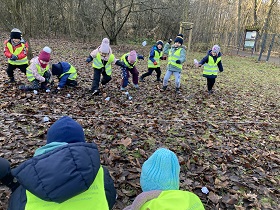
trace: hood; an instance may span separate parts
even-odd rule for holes
[[[63,73],[68,71],[71,67],[71,65],[67,62],[60,62],[56,64],[53,64],[52,67],[52,71],[53,75],[59,75],[63,74]]]
[[[19,183],[26,189],[38,197],[46,201],[50,201],[60,203],[87,190],[93,182],[97,174],[100,167],[100,158],[96,143],[71,143],[59,147],[47,153],[33,157],[12,170],[12,174],[16,177]]]

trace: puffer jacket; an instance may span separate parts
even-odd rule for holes
[[[65,201],[87,190],[94,180],[100,167],[103,167],[104,173],[104,187],[109,209],[112,209],[116,199],[116,192],[113,181],[107,169],[100,165],[100,158],[96,143],[73,143],[69,144],[65,143],[65,144],[54,149],[49,149],[46,153],[35,156],[21,164],[12,170],[12,174],[18,181],[21,185],[13,192],[10,198],[8,210],[24,210],[27,201],[26,194],[26,190],[30,191],[34,195],[46,201],[50,201],[60,203]],[[81,177],[83,178],[81,182]]]

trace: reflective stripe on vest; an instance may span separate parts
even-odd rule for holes
[[[180,53],[182,49],[183,48],[180,48],[178,49],[174,52],[173,53],[170,49],[169,51],[168,60],[168,65],[170,65],[170,64],[182,70],[182,64],[178,64],[177,65],[176,60],[179,60],[180,58]]]
[[[26,45],[22,43],[21,46],[21,47],[16,48],[16,49],[14,52],[12,44],[9,41],[7,44],[7,47],[12,54],[18,56],[22,51],[23,50],[24,50],[25,46]],[[13,65],[19,65],[28,64],[28,59],[26,55],[24,58],[13,61],[12,59],[11,61],[9,57],[8,62],[9,63]]]
[[[155,55],[154,54],[154,59],[157,63],[157,65],[154,65],[152,61],[149,59],[148,60],[148,68],[155,68],[160,67],[160,58],[163,54],[162,50],[160,53],[158,51],[154,51]]]
[[[104,67],[104,66],[102,62],[100,53],[97,53],[97,54],[93,61],[92,66],[93,68],[100,69]],[[112,68],[111,64],[114,60],[115,56],[112,54],[110,54],[109,58],[105,66],[105,70],[107,75],[110,76],[112,73]]]
[[[208,63],[205,63],[204,66],[203,74],[206,75],[217,75],[218,73],[218,67],[217,65],[218,63],[221,59],[221,57],[218,57],[215,63],[214,60],[212,56],[209,56],[208,59]]]
[[[126,61],[126,56],[130,55],[129,54],[129,53],[125,54],[121,57],[121,60],[125,63],[128,68],[132,69],[136,64],[138,60],[136,57],[136,60],[133,64],[132,66],[130,63],[128,63],[127,59]]]
[[[59,78],[61,78],[66,74],[70,74],[68,78],[70,80],[76,80],[77,76],[77,72],[75,68],[71,65],[70,69],[66,72],[62,74],[61,74]]]
[[[140,210],[148,210],[146,209],[155,210],[168,210],[172,209],[181,210],[204,210],[204,207],[201,201],[198,196],[191,192],[178,190],[169,190],[167,191],[163,191],[158,197],[147,202],[143,205],[141,206]]]
[[[74,197],[67,200],[62,203],[58,203],[45,201],[37,197],[28,191],[26,189],[27,202],[24,210],[75,210],[79,209],[84,210],[90,210],[94,209],[103,210],[107,210],[109,209],[104,188],[104,174],[102,166],[100,166],[99,170],[95,179],[91,186],[90,185],[89,189],[82,193]]]
[[[45,69],[41,68],[42,67],[38,64],[36,64],[36,67],[39,75],[43,76],[45,72],[47,72],[49,69],[49,65],[47,65],[47,67]],[[31,82],[34,80],[35,80],[35,78],[33,74],[31,69],[28,67],[26,70],[26,75],[28,80]]]

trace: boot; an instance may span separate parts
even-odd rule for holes
[[[163,86],[161,90],[161,91],[165,91],[167,88],[167,86]]]
[[[16,82],[14,78],[15,77],[10,77],[10,79],[9,80],[5,82],[5,84],[14,83]]]
[[[92,95],[99,95],[100,93],[100,91],[98,90],[93,90],[92,93]]]
[[[175,94],[180,94],[181,92],[180,93],[180,88],[176,88],[175,92],[177,93]]]
[[[143,76],[140,76],[139,79],[140,82],[144,82],[144,80]]]

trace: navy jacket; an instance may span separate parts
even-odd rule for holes
[[[217,56],[214,56],[211,54],[212,50],[209,50],[207,54],[199,63],[199,64],[203,65],[204,63],[208,63],[209,56],[213,57],[214,61],[215,63],[217,59],[219,57],[221,57],[221,53],[219,52]],[[221,61],[217,63],[218,68],[221,73],[223,70],[223,68],[222,61]],[[209,78],[215,78],[218,76],[214,75],[203,75],[204,77]]]
[[[18,182],[21,184],[12,194],[10,198],[8,210],[24,210],[26,203],[26,189],[41,199],[60,203],[78,194],[87,190],[93,182],[97,174],[100,167],[100,158],[96,143],[71,143],[60,147],[59,147],[47,153],[33,157],[30,159],[24,162],[14,169],[12,171],[13,176],[17,178]],[[113,181],[107,169],[102,166],[104,170],[104,185],[109,208],[112,209],[116,199],[116,192]]]
[[[54,65],[60,66],[54,69],[53,67],[52,72],[53,74],[58,76],[59,80],[59,82],[58,87],[63,88],[65,86],[69,76],[70,76],[70,74],[66,74],[64,75],[60,78],[59,79],[60,75],[61,75],[66,72],[71,68],[71,64],[70,64],[67,62],[60,62],[57,64]]]
[[[155,61],[154,57],[155,55],[155,51],[156,51],[160,54],[162,51],[162,49],[158,49],[158,48],[155,44],[151,49],[150,51],[149,58],[153,63]]]

